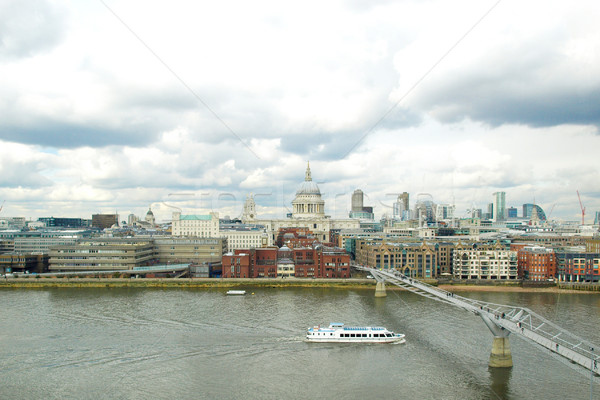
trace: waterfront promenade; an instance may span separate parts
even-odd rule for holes
[[[65,278],[36,278],[34,274],[26,277],[0,279],[0,288],[87,287],[113,287],[152,288],[233,288],[270,287],[274,288],[297,287],[318,287],[368,289],[375,289],[376,281],[372,279],[351,278],[345,279],[330,278],[326,279],[286,278],[262,278],[258,279],[240,278],[106,278]],[[425,282],[452,292],[465,291],[500,292],[545,293],[567,293],[571,292],[586,293],[600,293],[600,285],[578,284],[565,284],[567,283],[533,285],[519,281],[506,282],[498,281],[491,283],[486,281],[484,284],[427,280]],[[387,290],[405,290],[391,285]]]

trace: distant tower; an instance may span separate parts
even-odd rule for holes
[[[487,211],[484,216],[485,218],[490,220],[493,219],[494,215],[493,210],[494,212],[494,203],[488,203],[487,207]]]
[[[363,208],[364,198],[364,194],[361,189],[356,189],[352,195],[352,206],[351,210],[355,212],[361,212]]]
[[[431,194],[427,193],[418,193],[417,196],[417,200],[415,206],[415,215],[417,219],[422,223],[420,224],[425,224],[429,222],[433,222],[435,218],[435,213],[434,209],[435,205],[432,198]]]
[[[129,214],[127,224],[131,226],[134,225],[135,222],[139,220],[139,219],[136,215],[132,214]]]
[[[357,218],[363,220],[374,220],[373,207],[364,207],[364,194],[362,190],[356,189],[352,195],[352,201],[351,210],[349,214],[349,218]]]
[[[246,199],[244,205],[244,207],[242,217],[242,221],[245,222],[252,221],[256,219],[256,205],[252,194],[249,194]]]
[[[501,222],[506,220],[505,202],[505,198],[506,192],[496,192],[492,194],[494,195],[493,219],[494,221]]]
[[[404,192],[398,196],[397,201],[393,205],[393,215],[394,219],[399,220],[406,220],[410,219],[409,196],[408,192]]]

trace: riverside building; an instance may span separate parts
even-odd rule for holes
[[[556,273],[556,258],[553,249],[539,246],[525,246],[517,251],[518,263],[518,275],[523,278],[535,281],[546,281],[555,277]]]
[[[157,262],[153,243],[149,240],[141,240],[104,239],[83,241],[78,244],[52,247],[50,251],[50,272],[93,271],[105,271],[130,270],[134,268],[151,264]]]
[[[503,249],[486,249],[482,250],[475,247],[470,249],[455,249],[453,259],[453,274],[455,279],[499,280],[516,280],[518,276],[518,269],[517,252]]]

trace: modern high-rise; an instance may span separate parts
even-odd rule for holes
[[[362,190],[358,189],[352,194],[351,207],[351,211],[349,214],[349,218],[355,218],[365,220],[374,220],[373,207],[364,207],[364,194]]]
[[[487,211],[484,215],[484,219],[488,219],[490,220],[494,218],[494,207],[495,209],[494,203],[488,203],[487,207]]]
[[[536,210],[538,220],[544,221],[547,219],[545,213],[542,208],[538,205],[530,203],[527,203],[522,205],[523,213],[523,217],[526,218],[532,218],[534,214],[534,210]]]
[[[501,222],[506,220],[506,213],[505,198],[506,192],[493,192],[494,199],[493,204],[494,204],[493,211],[493,220],[497,222]]]
[[[454,205],[446,204],[438,204],[436,207],[436,215],[435,217],[437,221],[452,219],[454,218],[454,213],[455,207]]]
[[[358,212],[362,211],[363,207],[364,199],[364,194],[362,190],[358,189],[357,188],[352,195],[351,207],[351,211],[358,211]]]
[[[396,201],[393,206],[393,218],[397,220],[406,220],[410,219],[409,196],[408,192],[404,192],[399,195]]]

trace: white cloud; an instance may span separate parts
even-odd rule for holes
[[[0,50],[0,198],[11,201],[6,213],[35,217],[43,215],[88,216],[95,212],[120,210],[144,214],[151,203],[158,218],[169,218],[173,206],[198,210],[214,209],[236,217],[248,192],[258,192],[258,214],[284,216],[310,159],[313,176],[327,200],[329,214],[346,216],[352,191],[361,187],[380,216],[399,192],[431,193],[439,203],[456,202],[458,208],[484,207],[495,190],[506,190],[508,203],[517,206],[534,198],[557,216],[572,218],[580,213],[574,192],[580,190],[590,213],[600,209],[600,191],[595,149],[600,148],[600,79],[598,75],[600,34],[596,28],[600,8],[595,1],[571,3],[533,1],[526,4],[501,2],[403,99],[416,82],[497,2],[463,0],[452,4],[440,1],[306,2],[291,5],[273,1],[193,3],[188,2],[116,1],[87,3],[60,1],[38,2],[40,29],[32,31],[13,24],[28,14],[11,1],[0,15],[0,28],[9,40]],[[175,199],[174,193],[193,193]]]

